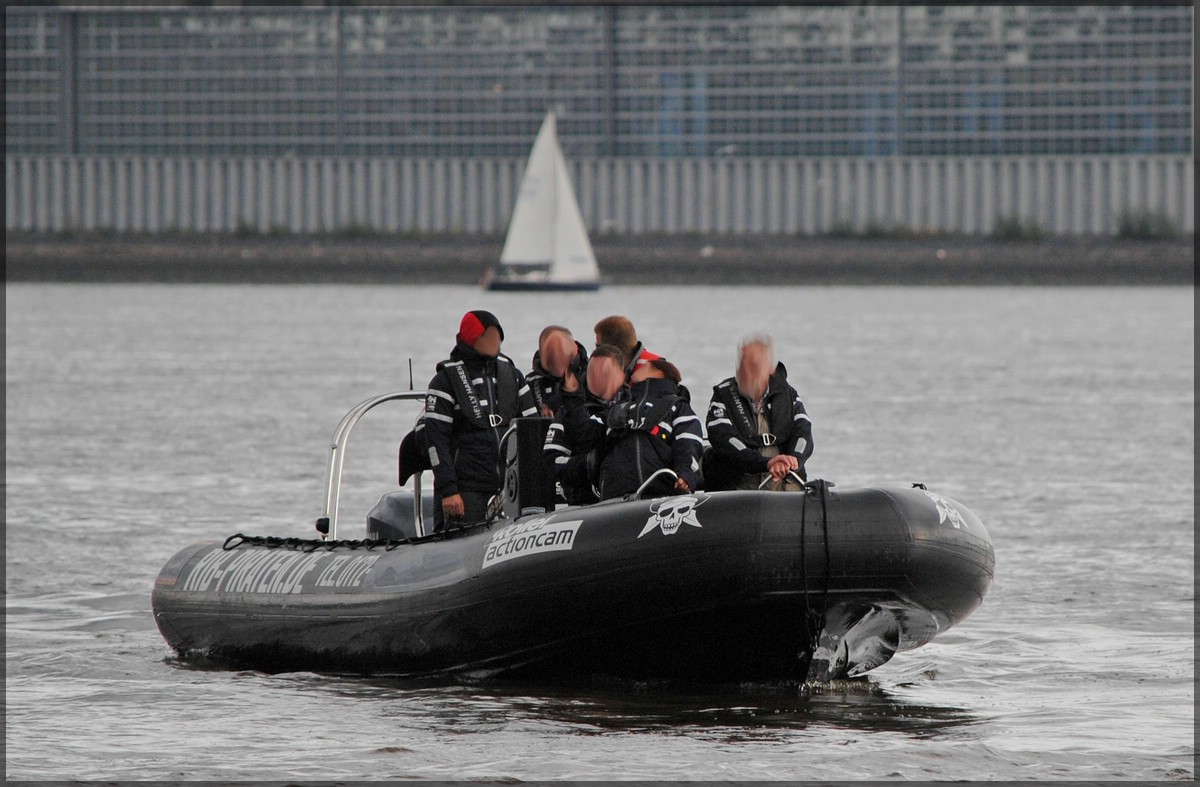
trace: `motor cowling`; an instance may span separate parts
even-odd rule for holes
[[[367,516],[367,538],[378,540],[397,540],[416,537],[419,535],[415,517],[413,492],[403,489],[399,489],[383,494]],[[427,532],[431,532],[434,514],[434,498],[431,490],[425,490],[421,497],[423,521]]]
[[[504,512],[511,519],[533,514],[547,513],[555,508],[555,488],[551,465],[545,460],[543,451],[546,434],[552,419],[542,417],[515,418],[506,437],[504,451],[504,485],[502,496]]]

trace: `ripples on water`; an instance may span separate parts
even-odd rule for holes
[[[1194,779],[1194,302],[1192,289],[618,288],[549,300],[457,288],[8,285],[6,289],[6,777],[14,779],[826,779]],[[969,505],[986,523],[997,547],[997,579],[980,610],[928,646],[900,654],[864,679],[809,689],[590,681],[582,684],[436,683],[207,669],[173,659],[149,615],[149,585],[166,558],[189,542],[239,532],[307,536],[319,507],[326,444],[340,415],[370,394],[407,387],[410,354],[422,388],[467,308],[490,308],[505,323],[507,353],[526,365],[541,326],[563,321],[590,345],[589,327],[605,313],[629,313],[650,347],[677,360],[697,401],[731,368],[735,337],[757,327],[771,331],[817,425],[813,473],[844,486],[923,483]],[[393,476],[395,446],[413,413],[370,414],[352,440],[342,511],[351,533]]]

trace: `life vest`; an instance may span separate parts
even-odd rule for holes
[[[763,447],[775,445],[787,439],[793,428],[794,408],[791,394],[787,386],[776,384],[778,375],[773,375],[765,398],[771,404],[766,413],[770,432],[759,432],[756,419],[748,407],[737,386],[736,378],[730,378],[718,384],[714,389],[715,395],[724,406],[727,414],[739,435],[748,444]]]
[[[646,432],[652,436],[659,436],[662,432],[660,425],[677,402],[683,400],[683,396],[673,395],[667,395],[655,401],[650,408],[644,408],[633,418],[635,422],[630,428]],[[668,435],[662,434],[663,439],[667,439]]]
[[[492,403],[492,413],[485,412],[468,377],[463,360],[448,360],[438,364],[438,369],[448,369],[447,376],[450,381],[458,406],[466,418],[477,428],[486,429],[505,425],[519,414],[519,395],[512,361],[500,354],[496,359],[497,365],[497,382],[496,401]],[[398,478],[401,486],[415,473],[432,469],[431,449],[425,434],[425,413],[423,409],[419,414],[413,430],[402,439],[398,454]]]
[[[542,390],[544,379],[550,379],[539,376],[535,378],[526,377],[535,405],[540,410],[547,405],[545,395]],[[548,384],[546,387],[552,389]]]
[[[660,425],[678,401],[687,401],[684,395],[667,394],[656,400],[647,408],[639,402],[627,402],[611,410],[607,422],[611,429],[621,429],[633,431],[642,431],[654,437],[660,437],[665,440],[670,438],[671,434],[661,429]]]
[[[456,401],[463,415],[476,427],[482,429],[501,427],[519,415],[519,397],[514,368],[511,361],[506,356],[500,355],[496,357],[497,389],[489,413],[483,408],[468,375],[464,362],[459,360],[447,360],[438,365],[447,373]]]

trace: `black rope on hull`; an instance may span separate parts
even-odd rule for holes
[[[815,479],[806,484],[801,511],[800,536],[800,558],[804,606],[804,621],[809,657],[814,653],[819,643],[820,635],[825,625],[827,600],[830,584],[830,573],[831,557],[828,533],[827,493],[832,484],[822,479]],[[806,548],[806,537],[808,498],[814,495],[818,497],[821,507],[821,522],[824,551],[824,578],[819,609],[814,609],[809,599],[809,589]]]

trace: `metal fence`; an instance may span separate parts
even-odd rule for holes
[[[712,158],[702,159],[598,158],[573,161],[572,175],[584,219],[592,233],[802,233],[897,231],[990,234],[1000,221],[1017,220],[1055,234],[1111,235],[1123,214],[1152,214],[1166,219],[1182,232],[1194,232],[1195,157],[1188,155],[1145,156],[805,158]],[[11,155],[6,157],[6,231],[52,232],[106,230],[127,233],[204,232],[312,233],[356,229],[396,233],[504,232],[524,167],[523,159],[348,157],[210,157]]]

